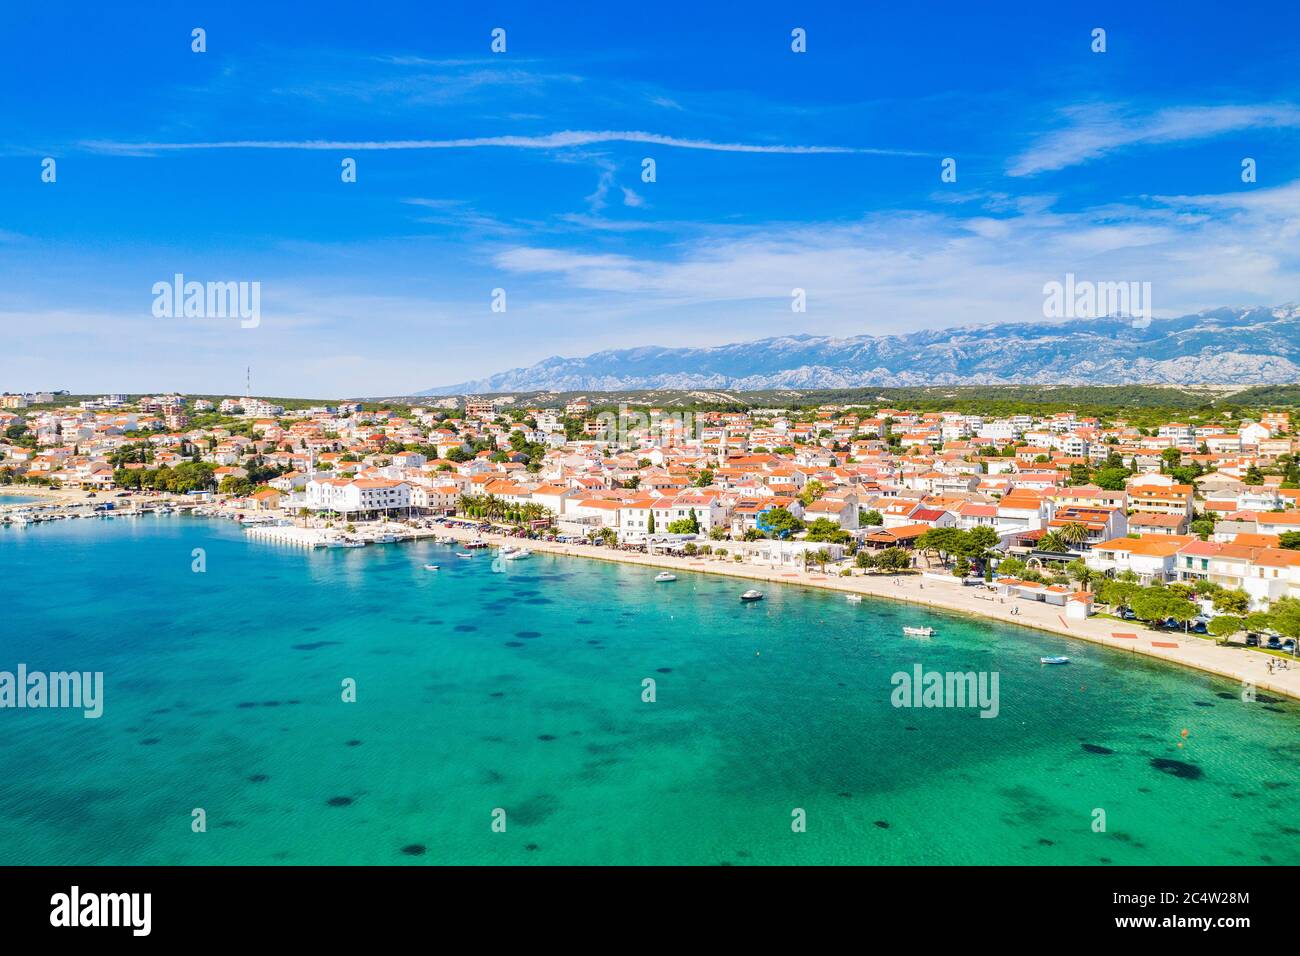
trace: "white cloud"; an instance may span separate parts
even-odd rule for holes
[[[1011,176],[1027,176],[1086,163],[1127,147],[1205,139],[1244,129],[1267,128],[1300,128],[1300,108],[1290,104],[1272,105],[1236,105],[1175,107],[1146,113],[1111,105],[1095,105],[1074,107],[1062,112],[1067,122],[1064,128],[1048,133],[1011,161],[1008,171]]]
[[[1030,203],[1009,214],[966,217],[928,212],[880,214],[854,223],[767,224],[760,227],[711,228],[695,238],[644,256],[516,244],[496,251],[493,264],[523,279],[542,283],[550,301],[606,303],[635,315],[656,317],[654,330],[638,333],[623,324],[609,335],[617,345],[664,344],[668,335],[715,343],[747,339],[793,327],[818,334],[906,331],[973,323],[1041,320],[1042,284],[1071,272],[1083,280],[1152,282],[1156,315],[1179,315],[1221,305],[1277,304],[1296,300],[1300,282],[1300,182],[1269,191],[1198,197],[1161,197],[1141,206],[1107,206],[1062,214]],[[792,317],[788,309],[792,288],[807,289],[808,313]],[[1197,212],[1217,204],[1231,214],[1206,216]],[[708,325],[700,328],[695,306],[707,306]],[[552,342],[538,348],[553,353]]]

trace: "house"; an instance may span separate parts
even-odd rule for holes
[[[1129,484],[1128,489],[1130,509],[1136,513],[1167,514],[1182,514],[1190,520],[1194,512],[1193,499],[1193,485],[1158,482],[1154,480],[1165,476],[1149,475],[1142,475],[1129,480],[1134,482],[1141,480],[1142,484]]]
[[[282,496],[281,490],[270,487],[264,487],[251,494],[250,499],[254,505],[255,510],[262,511],[270,511],[279,509]]]
[[[1165,535],[1149,535],[1136,538],[1123,537],[1095,544],[1083,559],[1090,569],[1114,576],[1127,571],[1132,571],[1143,585],[1172,580],[1175,574],[1176,556],[1181,549],[1191,543],[1192,539],[1185,536]]]
[[[913,548],[920,537],[932,528],[927,524],[912,524],[886,529],[882,528],[867,534],[862,540],[863,546],[875,550],[880,550],[897,547],[907,549]]]
[[[1186,536],[1188,532],[1190,523],[1188,517],[1182,514],[1134,514],[1127,522],[1129,531],[1141,534],[1161,534]]]
[[[316,510],[337,512],[345,515],[370,516],[410,507],[411,487],[407,482],[378,478],[339,478],[314,478],[306,485],[306,507]]]
[[[856,530],[859,525],[859,510],[855,496],[844,499],[823,498],[812,502],[805,507],[803,519],[807,524],[822,518],[832,521],[843,530]]]
[[[1255,547],[1237,542],[1227,543],[1193,540],[1180,550],[1177,557],[1178,579],[1190,582],[1203,579],[1230,589],[1241,589],[1250,596],[1252,610],[1264,610],[1277,598],[1300,596],[1300,552],[1268,547]]]

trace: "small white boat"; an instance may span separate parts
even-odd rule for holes
[[[459,558],[472,558],[473,554],[470,552],[455,552],[455,556]]]
[[[507,552],[502,552],[502,557],[506,560],[518,560],[531,557],[532,552],[526,549],[520,549]]]
[[[471,549],[484,549],[490,546],[486,541],[478,540],[473,540],[465,545],[466,548]]]
[[[1070,662],[1070,658],[1063,656],[1053,656],[1049,657],[1041,657],[1040,660],[1041,664],[1048,665],[1058,665],[1067,664]]]
[[[676,581],[678,576],[668,571],[664,571],[655,576],[654,581],[660,583]]]
[[[763,597],[763,593],[755,589],[751,589],[744,592],[740,597],[741,602],[751,602],[761,600]]]
[[[857,594],[849,594],[845,596],[847,601],[853,603],[860,603],[862,600],[862,596]]]
[[[430,564],[426,564],[423,566],[426,571],[435,571],[439,570],[439,565]]]
[[[934,631],[934,627],[927,627],[906,626],[902,628],[904,635],[911,636],[929,637],[933,635]]]

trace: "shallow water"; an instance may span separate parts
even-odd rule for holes
[[[1300,706],[1288,700],[1242,703],[1237,684],[1088,644],[940,612],[786,585],[764,585],[766,601],[740,604],[747,581],[681,572],[675,584],[653,584],[654,569],[538,554],[494,574],[489,556],[457,560],[450,547],[424,543],[310,552],[247,540],[235,524],[174,516],[61,522],[0,531],[0,670],[103,670],[106,713],[98,721],[60,710],[0,710],[0,863],[1288,863],[1299,863]],[[923,669],[999,673],[999,716],[983,720],[973,708],[894,708],[891,675]],[[934,624],[931,640],[902,637],[903,624]],[[1070,666],[1041,667],[1039,656],[1069,654]],[[192,572],[192,548],[206,549],[206,573]],[[340,700],[343,679],[356,680],[357,702]],[[206,811],[207,832],[191,832],[193,809]],[[505,809],[506,832],[492,831],[493,809]],[[655,680],[656,702],[642,702],[644,679]],[[806,832],[791,831],[794,810],[806,813]]]

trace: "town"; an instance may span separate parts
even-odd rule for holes
[[[63,404],[53,392],[0,397],[0,484],[79,493],[73,505],[109,510],[149,495],[261,527],[310,530],[309,545],[345,542],[369,529],[452,527],[639,554],[677,555],[735,567],[807,573],[815,569],[822,580],[920,572],[1056,608],[1064,621],[1104,614],[1281,651],[1293,651],[1300,625],[1300,469],[1288,411],[1267,411],[1237,419],[1170,421],[1148,426],[1062,412],[1002,416],[849,405],[692,412],[602,407],[586,397],[549,407],[474,396],[430,405],[347,402],[288,408],[265,399],[110,395]],[[3,521],[39,520],[45,508],[5,505]]]

